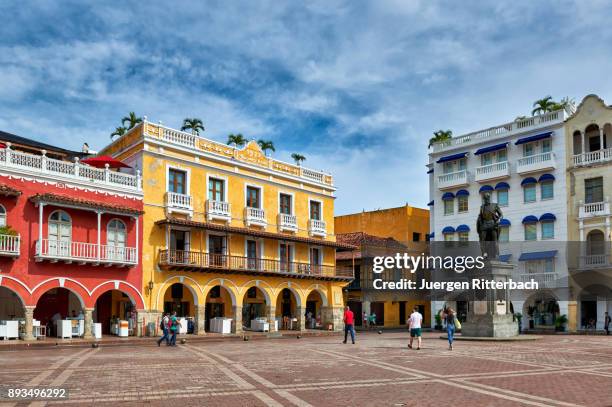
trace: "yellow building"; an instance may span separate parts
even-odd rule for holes
[[[211,318],[231,318],[231,332],[260,328],[254,320],[269,322],[270,330],[286,328],[301,329],[314,327],[342,329],[343,288],[352,280],[352,269],[335,267],[336,249],[351,249],[348,245],[336,243],[334,232],[334,187],[331,175],[271,159],[263,153],[256,142],[251,141],[243,148],[236,148],[145,121],[100,152],[114,156],[142,171],[145,212],[143,226],[143,293],[151,322],[157,322],[161,312],[173,312],[192,321],[193,333],[202,334],[224,324]]]
[[[335,230],[339,241],[359,248],[354,254],[346,253],[337,253],[337,266],[348,266],[354,262],[355,278],[348,287],[347,304],[358,314],[376,315],[376,325],[388,328],[406,327],[405,322],[415,305],[424,316],[423,323],[426,328],[431,320],[429,301],[425,294],[414,292],[409,294],[400,290],[376,290],[373,285],[374,276],[372,270],[373,256],[387,256],[405,252],[416,256],[427,249],[426,241],[429,228],[429,210],[417,208],[406,206],[339,216],[335,217]],[[401,278],[420,280],[423,276],[423,270],[414,275],[404,270],[392,270],[380,277],[386,281],[397,281]]]

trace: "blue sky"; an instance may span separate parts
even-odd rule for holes
[[[0,7],[0,129],[78,150],[84,141],[100,149],[120,120],[129,110],[176,128],[185,117],[200,117],[206,125],[205,137],[225,142],[228,133],[240,132],[249,138],[273,139],[278,150],[273,156],[287,161],[293,151],[307,156],[306,166],[333,172],[338,188],[336,214],[409,204],[424,207],[428,199],[426,170],[428,137],[438,128],[452,129],[456,135],[505,122],[530,112],[533,100],[549,94],[556,98],[571,96],[578,102],[587,94],[596,93],[612,104],[612,3],[605,1],[571,1],[455,2],[395,0],[362,1],[255,1],[97,2],[89,8],[80,1],[2,1]]]

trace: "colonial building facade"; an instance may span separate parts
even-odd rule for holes
[[[142,171],[145,208],[142,289],[149,322],[157,322],[162,311],[176,311],[178,315],[193,320],[193,333],[202,334],[212,329],[211,322],[216,317],[231,319],[232,332],[238,333],[245,329],[251,329],[263,319],[269,322],[271,329],[342,328],[343,289],[353,278],[352,268],[335,267],[335,250],[352,248],[335,241],[333,216],[335,189],[331,175],[275,160],[266,156],[254,140],[241,148],[230,146],[145,121],[100,152],[116,157]]]

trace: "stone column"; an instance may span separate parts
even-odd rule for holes
[[[194,333],[196,335],[206,335],[205,328],[205,305],[195,305]]]
[[[344,327],[342,307],[331,307],[322,307],[322,314],[323,326],[326,331],[328,324],[332,324],[332,331],[343,331]]]
[[[274,332],[276,331],[275,327],[276,317],[276,311],[275,307],[271,306],[269,306],[265,308],[267,313],[268,319],[267,317],[269,324],[269,332]]]
[[[296,310],[298,322],[298,329],[299,331],[303,331],[306,329],[306,325],[305,308],[299,307],[297,307]]]
[[[583,155],[586,153],[585,142],[585,132],[580,131],[581,139],[581,150],[582,158],[584,159],[585,156]]]
[[[92,329],[93,319],[93,314],[94,308],[84,308],[84,331],[83,338],[86,339],[92,339],[93,337]]]
[[[577,301],[570,300],[569,302],[568,300],[568,322],[567,327],[569,332],[576,332],[577,330],[578,325],[577,308]]]
[[[600,127],[600,150],[604,150],[604,128],[602,127]],[[601,151],[600,156],[600,160],[604,161],[603,160],[603,151]]]
[[[33,315],[35,307],[36,306],[25,306],[24,308],[25,320],[25,333],[23,339],[26,341],[31,341],[36,340],[36,339],[33,334]]]
[[[242,306],[234,306],[233,309],[234,316],[233,321],[233,330],[232,328],[233,333],[237,334],[241,334],[242,332]]]

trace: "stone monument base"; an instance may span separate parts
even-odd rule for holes
[[[499,315],[495,314],[475,315],[469,315],[469,321],[462,323],[461,336],[472,337],[510,338],[508,337],[518,336],[518,322],[513,320],[513,315]]]

